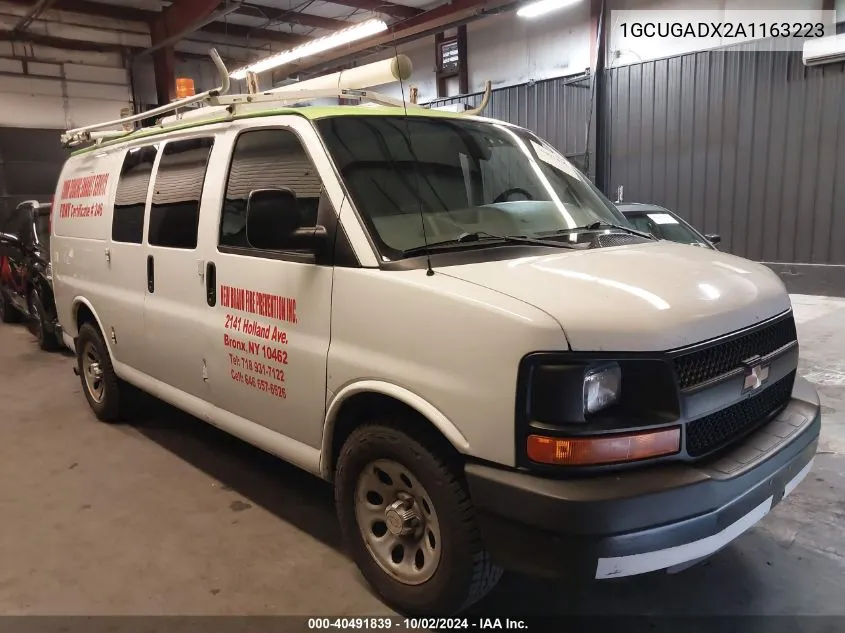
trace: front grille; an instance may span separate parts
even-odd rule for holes
[[[692,457],[700,457],[710,453],[747,434],[755,429],[786,404],[790,398],[795,377],[795,370],[782,379],[764,389],[761,393],[722,410],[686,424],[686,444],[688,454]]]
[[[788,317],[740,337],[680,356],[674,360],[680,388],[685,389],[692,387],[730,371],[740,367],[743,361],[758,355],[765,356],[796,340],[797,335],[793,316]]]

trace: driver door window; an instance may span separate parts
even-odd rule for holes
[[[279,208],[280,217],[272,225],[272,230],[279,232],[278,239],[272,240],[284,251],[289,244],[291,250],[296,250],[294,240],[287,244],[284,236],[293,234],[296,229],[315,226],[322,189],[322,183],[320,177],[296,134],[287,129],[262,129],[244,132],[238,137],[234,148],[221,218],[219,246],[221,251],[240,252],[254,250],[268,250],[260,244],[252,243],[247,233],[247,209],[250,193],[262,190],[289,189],[296,197],[296,203],[293,208]]]

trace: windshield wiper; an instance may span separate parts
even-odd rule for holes
[[[654,236],[646,232],[616,224],[602,221],[598,221],[587,225],[558,230],[551,234],[555,235],[568,234],[581,231],[593,231],[603,229],[614,229],[622,231],[649,239],[655,239]]]
[[[401,252],[406,256],[424,253],[431,249],[453,246],[459,244],[479,242],[483,240],[498,241],[509,243],[531,244],[541,246],[572,249],[577,249],[578,247],[569,243],[536,239],[517,235],[511,235],[501,236],[481,231],[475,232],[463,233],[456,238],[452,239],[429,243],[407,249]]]

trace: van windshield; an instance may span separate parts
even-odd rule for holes
[[[561,240],[568,238],[567,230],[600,222],[631,227],[628,221],[600,192],[557,151],[526,131],[499,124],[443,117],[346,115],[318,120],[317,125],[354,203],[384,255],[394,260],[428,243],[452,241],[467,233],[476,233]],[[457,243],[456,248],[469,246]]]

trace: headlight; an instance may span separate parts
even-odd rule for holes
[[[602,361],[591,363],[583,363],[537,364],[531,373],[531,386],[529,392],[529,403],[530,417],[533,421],[556,425],[586,422],[586,415],[605,409],[619,400],[621,392],[622,372],[619,363],[612,361]]]
[[[621,367],[614,362],[589,370],[584,376],[583,389],[583,404],[585,413],[594,413],[611,405],[618,400],[621,389]]]

